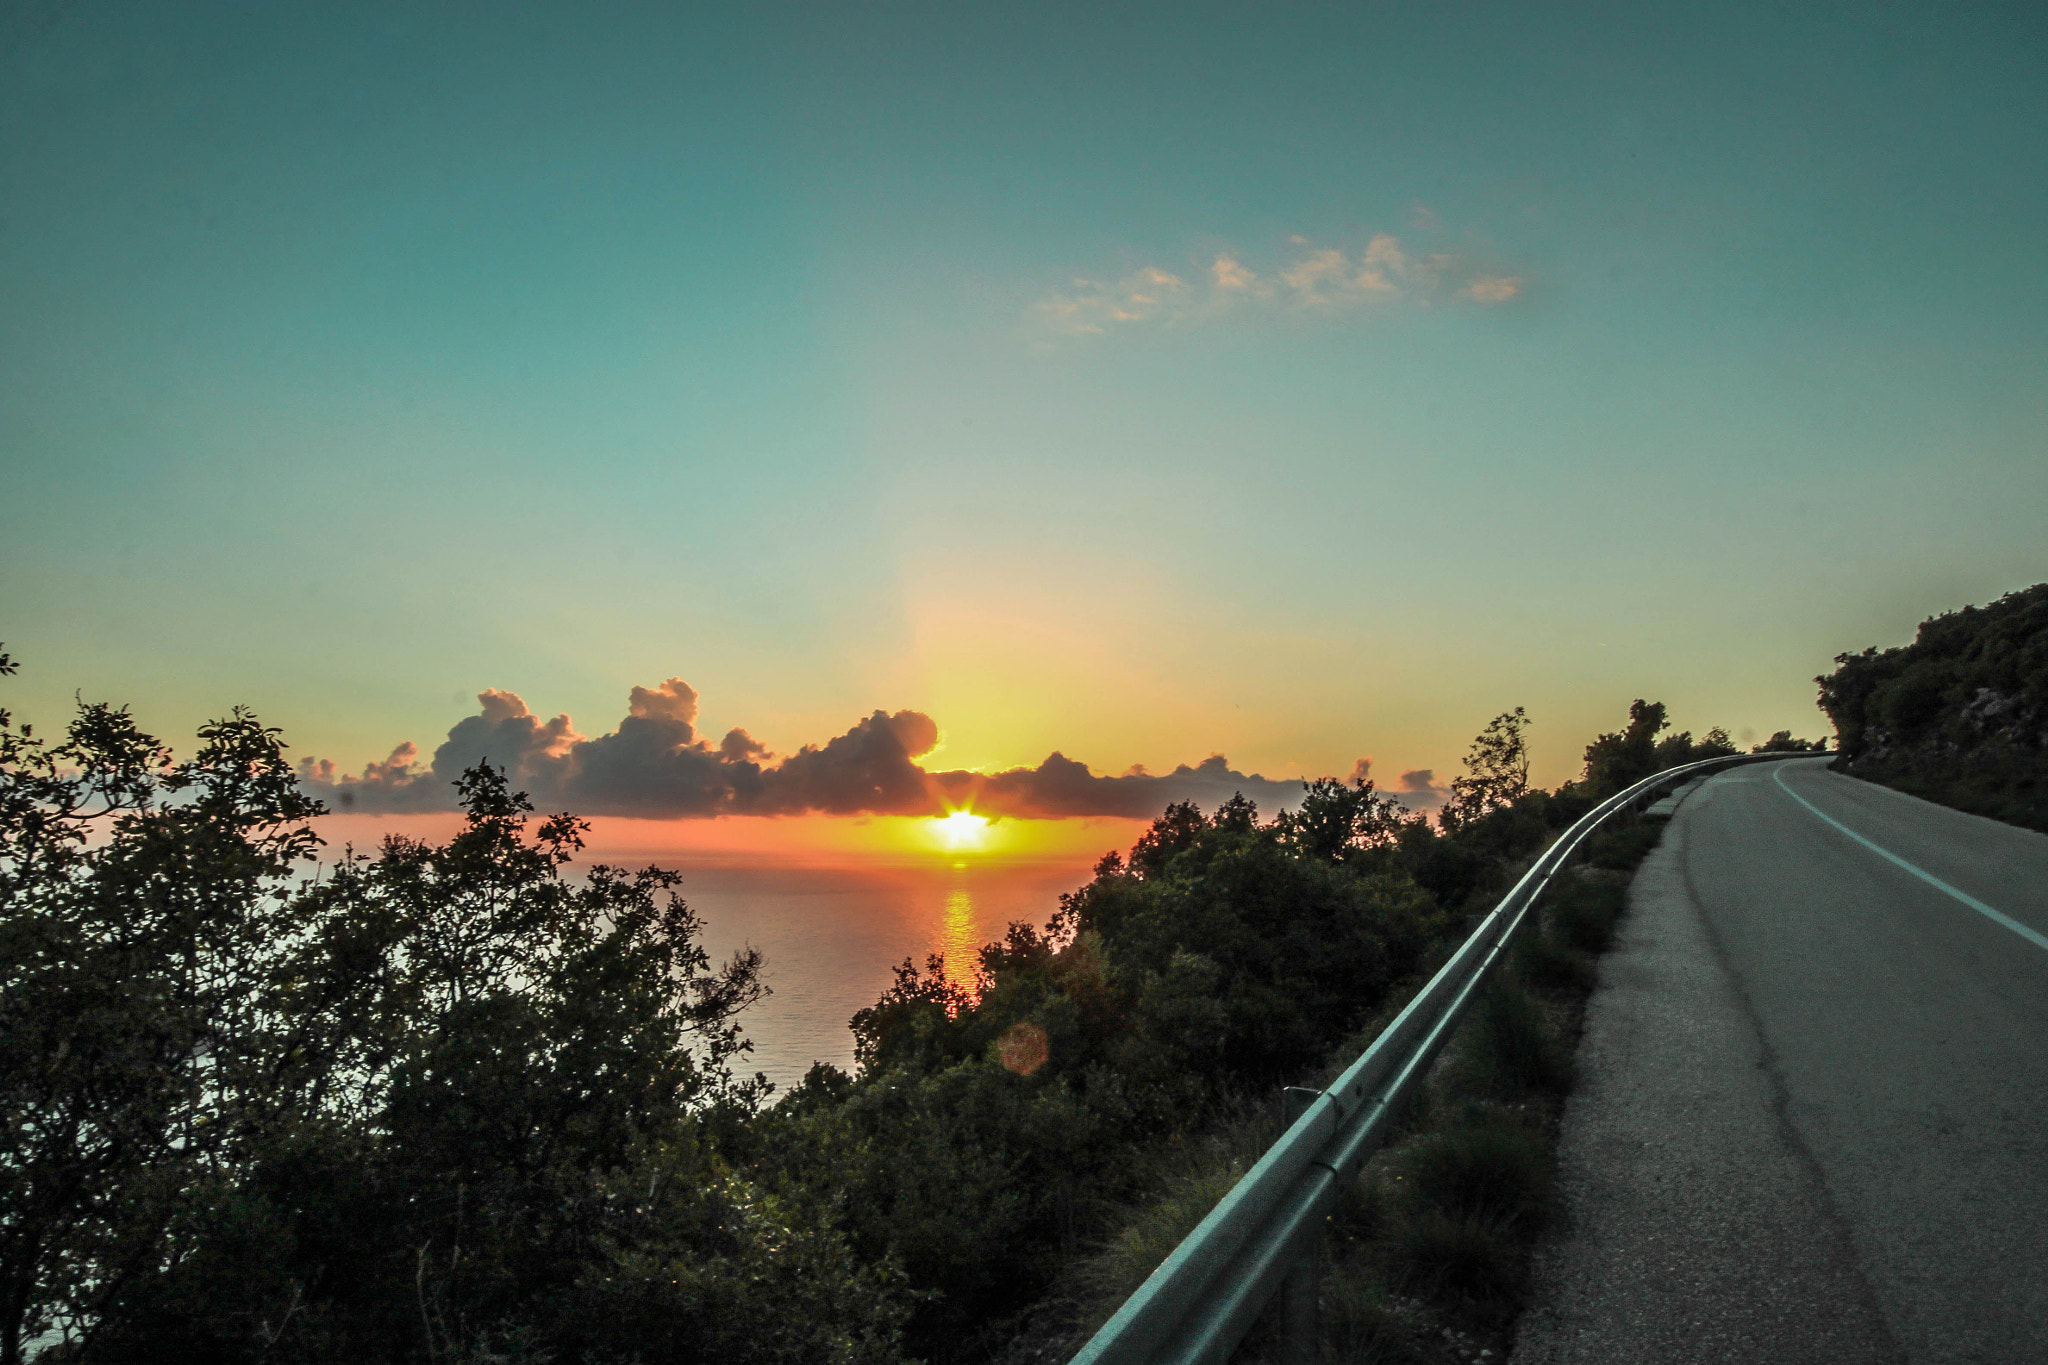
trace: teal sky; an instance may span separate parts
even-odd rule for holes
[[[427,750],[492,687],[596,734],[617,724],[630,686],[687,678],[712,733],[741,724],[779,751],[830,737],[878,707],[934,715],[950,766],[1033,763],[1055,747],[1107,771],[1228,754],[1234,767],[1277,774],[1451,766],[1490,714],[1527,705],[1549,782],[1638,695],[1663,698],[1682,727],[1819,732],[1811,680],[1839,651],[1904,640],[1922,617],[2048,578],[2048,23],[2039,6],[385,6],[337,5],[10,6],[0,18],[0,637],[24,664],[12,704],[48,724],[84,695],[126,701],[171,736],[241,701],[348,769],[411,739]]]

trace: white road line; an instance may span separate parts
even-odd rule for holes
[[[1822,821],[1909,873],[1966,905],[2044,950],[2048,950],[2048,937],[2017,921],[1896,855],[1840,823],[1782,782],[1783,764],[1772,770],[1773,779],[1780,788]]]

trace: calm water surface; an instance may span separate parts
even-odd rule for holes
[[[1010,921],[1022,919],[1040,927],[1057,910],[1058,896],[1087,882],[1093,858],[1080,861],[858,868],[684,866],[682,895],[706,923],[705,946],[718,961],[746,943],[762,949],[771,996],[742,1016],[755,1050],[749,1070],[761,1070],[781,1089],[787,1089],[820,1059],[850,1070],[854,1043],[847,1025],[853,1013],[873,1003],[893,979],[893,967],[909,957],[922,966],[927,953],[944,953],[950,978],[971,982],[975,952],[982,944],[1001,937]]]

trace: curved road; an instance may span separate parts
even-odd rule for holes
[[[1827,771],[1823,759],[1739,767],[1691,789],[1631,889],[1631,910],[1590,1005],[1560,1151],[1561,1227],[1537,1251],[1535,1307],[1524,1317],[1514,1359],[1520,1365],[1572,1362],[2048,1362],[2048,837],[1970,816]]]

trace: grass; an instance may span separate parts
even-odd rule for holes
[[[1186,1237],[1280,1134],[1277,1107],[1248,1106],[1227,1112],[1202,1139],[1168,1147],[1155,1156],[1154,1198],[1133,1209],[1121,1231],[1097,1252],[1077,1263],[1072,1292],[1094,1310],[1086,1315],[1090,1332],[1110,1315]]]
[[[1415,1211],[1445,1214],[1525,1229],[1539,1228],[1547,1214],[1550,1190],[1549,1161],[1540,1133],[1512,1112],[1475,1108],[1450,1126],[1422,1133],[1405,1146],[1394,1164],[1402,1198],[1412,1202]]]
[[[1390,1294],[1383,1284],[1350,1264],[1334,1268],[1325,1289],[1323,1323],[1325,1351],[1331,1358],[1366,1365],[1433,1365],[1441,1356],[1419,1343],[1430,1331],[1426,1313],[1416,1301]]]
[[[1471,1074],[1478,1092],[1491,1096],[1519,1096],[1528,1091],[1560,1096],[1569,1090],[1573,1075],[1572,1049],[1541,1000],[1510,971],[1499,974],[1481,996],[1468,1023],[1464,1025],[1460,1060]]]
[[[1089,1254],[1074,1259],[1055,1288],[1023,1324],[997,1359],[1003,1365],[1063,1365],[1143,1282],[1259,1158],[1282,1132],[1280,1104],[1276,1095],[1270,1102],[1245,1101],[1219,1109],[1200,1134],[1163,1144],[1144,1156],[1148,1170],[1143,1182],[1154,1194],[1125,1210],[1118,1233]]]

